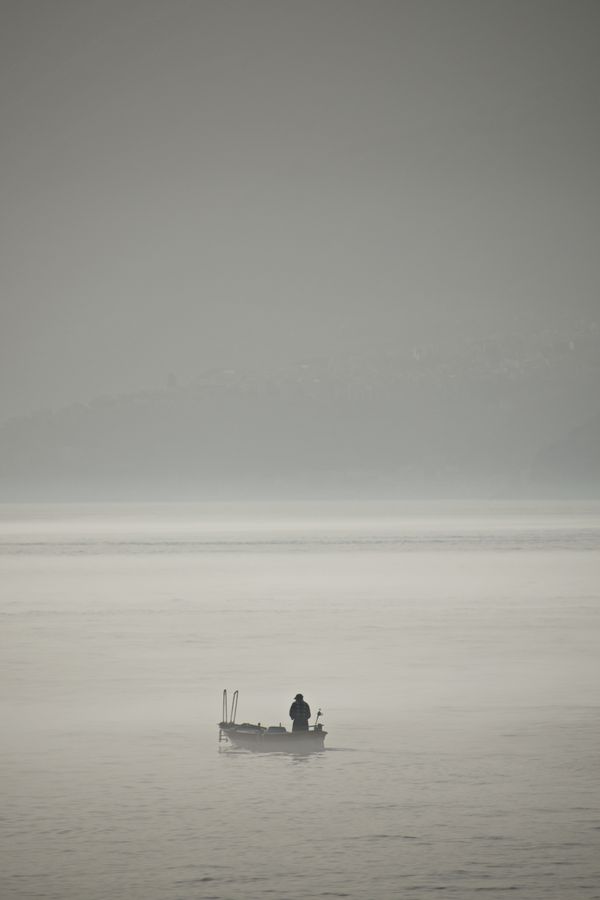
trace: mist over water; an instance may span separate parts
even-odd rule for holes
[[[472,898],[508,892],[525,900],[599,900],[600,580],[600,132],[598,111],[600,4],[595,0],[168,0],[3,0],[0,36],[0,122],[2,129],[0,253],[0,776],[0,900],[255,900]],[[217,741],[223,688],[240,691],[239,719],[283,724],[297,691],[325,715],[326,750],[310,756],[246,754]]]
[[[502,504],[106,505],[89,506],[2,506],[0,514],[0,572],[2,579],[2,772],[6,786],[2,814],[2,900],[133,898],[160,900],[350,897],[377,900],[512,893],[527,900],[599,897],[600,803],[598,779],[600,509],[597,504]],[[307,757],[237,753],[218,741],[222,688],[240,689],[239,720],[285,725],[291,698],[301,690],[315,711],[323,707],[327,751]]]

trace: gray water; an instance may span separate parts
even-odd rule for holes
[[[75,900],[254,900],[260,898],[407,898],[511,896],[538,900],[600,897],[600,581],[600,507],[497,505],[484,507],[300,506],[3,506],[0,513],[2,717],[1,898]],[[239,720],[285,723],[290,702],[298,691],[324,713],[327,751],[309,756],[248,754],[217,743],[222,688],[240,689]]]

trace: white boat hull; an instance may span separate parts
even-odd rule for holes
[[[226,724],[220,724],[221,736],[225,738],[235,747],[258,752],[283,752],[302,753],[320,751],[324,750],[324,742],[327,732],[321,728],[295,732],[281,731],[272,731],[256,726],[249,726]]]

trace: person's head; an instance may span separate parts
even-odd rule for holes
[[[295,700],[299,701],[303,700],[303,695],[300,693],[299,693],[295,695]]]

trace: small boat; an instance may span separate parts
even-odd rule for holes
[[[260,722],[256,724],[246,723],[237,724],[235,721],[239,694],[237,690],[233,694],[230,712],[228,709],[227,690],[223,691],[223,719],[219,724],[219,741],[227,740],[235,747],[253,751],[266,752],[271,751],[282,752],[303,753],[323,750],[325,738],[327,734],[319,720],[323,714],[319,708],[316,718],[315,724],[305,731],[289,731],[280,724],[276,726],[263,726]]]

